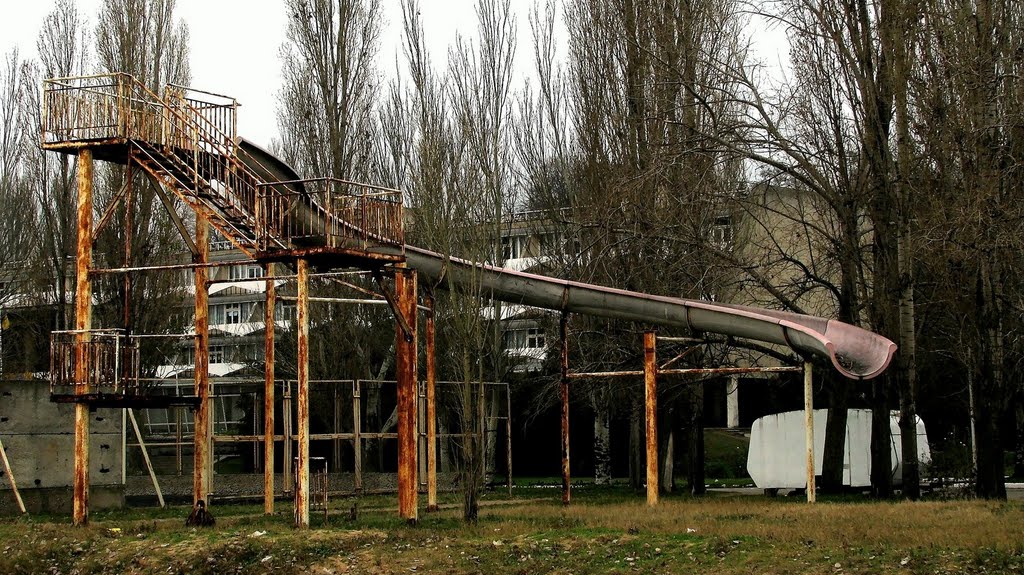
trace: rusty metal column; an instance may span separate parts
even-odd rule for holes
[[[646,427],[646,464],[647,504],[651,506],[658,504],[659,490],[657,422],[657,379],[656,348],[656,334],[652,331],[646,331],[643,336],[644,348],[645,417]]]
[[[563,505],[567,505],[571,502],[569,422],[569,388],[568,365],[568,315],[564,312],[560,319],[560,368],[561,422],[561,457],[562,479],[562,499]]]
[[[815,464],[814,429],[812,366],[811,362],[804,362],[804,394],[805,416],[807,483],[806,495],[808,503],[814,503],[816,499]]]
[[[264,273],[266,278],[265,309],[265,361],[264,404],[264,510],[267,515],[274,514],[274,475],[275,429],[274,412],[275,388],[275,345],[274,341],[275,329],[276,284],[274,278],[274,263],[266,263]]]
[[[196,268],[194,273],[195,287],[195,355],[194,370],[195,394],[200,401],[194,415],[194,451],[193,484],[194,504],[201,499],[209,506],[209,493],[211,476],[210,429],[210,400],[209,363],[208,268],[201,266]],[[204,264],[209,262],[209,225],[201,215],[196,214],[196,245],[199,253],[194,259],[196,264]]]
[[[416,421],[417,367],[416,327],[417,297],[417,276],[415,271],[403,268],[395,271],[395,289],[398,310],[408,325],[410,333],[405,333],[400,321],[396,327],[396,363],[398,430],[398,471],[399,511],[400,517],[414,523],[418,519],[417,498],[417,430]]]
[[[296,465],[297,478],[295,499],[296,511],[296,527],[309,528],[309,404],[308,400],[309,384],[308,358],[309,318],[308,308],[309,304],[309,262],[301,258],[298,262],[298,273],[297,322],[298,326],[297,367],[298,390],[297,417],[298,421],[297,432],[298,453]]]
[[[436,458],[437,444],[436,403],[435,320],[435,302],[433,296],[428,294],[425,298],[425,302],[428,309],[425,317],[426,340],[425,344],[426,378],[427,476],[427,512],[438,511],[437,496],[437,463]]]
[[[77,231],[75,325],[76,330],[75,373],[76,393],[89,393],[88,336],[87,331],[91,329],[92,311],[92,297],[91,280],[89,274],[92,261],[93,217],[93,157],[91,149],[84,149],[79,152],[77,182]],[[75,440],[73,492],[73,525],[83,526],[88,523],[89,480],[89,423],[90,413],[89,406],[84,403],[75,403]]]

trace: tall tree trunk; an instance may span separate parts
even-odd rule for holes
[[[674,491],[675,485],[674,467],[675,461],[675,415],[676,409],[674,403],[664,402],[664,406],[659,406],[657,426],[658,434],[658,458],[659,492],[670,493]]]
[[[704,386],[703,381],[690,385],[689,403],[688,438],[688,486],[692,495],[701,495],[706,492],[704,467],[705,461],[703,414],[704,396]]]
[[[594,412],[594,443],[593,448],[595,481],[595,485],[608,485],[611,481],[610,417],[609,406],[606,398],[606,394],[595,392],[592,397],[592,405]]]
[[[630,425],[629,458],[629,473],[630,487],[635,490],[640,490],[644,485],[646,469],[644,462],[645,446],[644,442],[643,407],[635,396],[631,400],[629,420]]]

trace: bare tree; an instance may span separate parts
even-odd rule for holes
[[[73,323],[68,297],[73,293],[74,277],[73,258],[76,238],[75,217],[77,196],[75,184],[77,159],[70,155],[56,155],[33,145],[28,152],[31,159],[26,164],[26,169],[30,171],[35,199],[40,215],[39,240],[41,273],[50,299],[57,307],[55,329],[70,329]],[[42,82],[40,77],[55,78],[84,75],[90,72],[89,53],[90,40],[86,19],[72,0],[60,0],[45,20],[36,42],[40,62],[33,75],[33,89],[28,97],[30,101],[28,108],[34,119],[33,125],[42,125],[38,85]]]
[[[287,40],[281,50],[283,82],[278,110],[278,120],[284,155],[302,174],[358,180],[365,179],[370,171],[375,136],[374,107],[379,91],[375,66],[382,23],[380,0],[287,0],[286,5],[288,16]]]
[[[104,0],[100,6],[95,33],[97,63],[101,71],[108,73],[121,72],[131,74],[154,93],[161,94],[167,85],[187,86],[190,81],[189,60],[189,35],[187,25],[175,16],[175,0]],[[132,170],[121,166],[103,165],[98,171],[97,206],[104,206],[116,199],[120,190],[128,190],[119,201],[127,208],[117,211],[109,226],[102,231],[97,240],[97,259],[102,263],[140,265],[174,259],[186,251],[185,244],[159,198],[158,183],[146,178],[141,170]],[[97,297],[107,303],[96,310],[106,325],[121,325],[130,332],[153,333],[171,329],[180,316],[170,316],[165,311],[180,301],[180,277],[160,272],[135,274],[117,282],[112,278],[99,284]],[[187,207],[176,201],[173,208],[184,218]],[[143,349],[143,357],[155,356]]]
[[[17,49],[5,55],[0,65],[0,209],[5,216],[0,224],[0,301],[1,309],[13,295],[28,293],[31,263],[36,254],[33,238],[37,220],[31,199],[30,174],[25,167],[28,144],[35,132],[26,104],[26,98],[30,89],[26,84],[33,79],[25,62],[20,59]]]

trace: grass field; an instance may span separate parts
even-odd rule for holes
[[[70,528],[68,517],[34,517],[9,520],[0,525],[0,573],[275,573],[396,573],[513,574],[660,573],[1024,573],[1024,505],[1018,502],[870,502],[848,499],[824,500],[812,506],[797,498],[715,495],[695,499],[685,496],[666,497],[656,508],[648,508],[640,495],[622,488],[598,489],[592,487],[575,491],[573,505],[562,507],[557,490],[519,489],[511,500],[504,492],[488,492],[478,525],[465,526],[450,495],[451,508],[422,516],[418,526],[408,526],[397,518],[392,497],[360,498],[358,518],[349,517],[353,500],[337,500],[326,524],[322,516],[314,516],[312,530],[293,530],[288,505],[280,502],[277,516],[263,517],[261,506],[215,506],[217,527],[205,529],[184,528],[183,521],[189,509],[129,510],[93,514],[89,528]]]

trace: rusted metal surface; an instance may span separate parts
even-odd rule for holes
[[[398,314],[405,319],[409,332],[405,331],[400,322],[396,322],[396,362],[398,429],[398,493],[400,517],[412,523],[418,520],[417,495],[417,427],[416,423],[417,367],[416,323],[417,299],[417,276],[416,271],[400,268],[395,270],[395,291]]]
[[[275,345],[274,341],[275,329],[276,283],[274,279],[274,264],[270,263],[265,265],[264,275],[267,279],[265,289],[265,324],[264,413],[264,510],[266,515],[274,514],[274,465],[275,437],[274,430],[275,418],[274,407],[275,385]]]
[[[648,331],[643,334],[644,356],[644,380],[646,447],[646,460],[647,504],[652,506],[658,504],[659,490],[658,459],[657,416],[657,374],[656,351],[656,332]]]
[[[84,149],[79,152],[77,182],[77,236],[75,314],[76,340],[77,346],[75,356],[75,394],[86,394],[90,392],[88,384],[90,375],[87,359],[87,349],[92,320],[92,291],[89,270],[92,264],[93,190],[94,164],[92,150]],[[75,440],[73,494],[73,523],[77,526],[85,526],[88,522],[89,480],[89,406],[79,402],[75,407]]]
[[[731,367],[670,369],[658,370],[658,375],[728,375],[758,373],[774,373],[797,372],[802,371],[802,367],[783,366],[781,367]]]
[[[153,271],[193,270],[201,268],[214,268],[257,263],[258,260],[248,259],[240,259],[226,260],[214,262],[198,262],[178,264],[155,265],[145,266],[127,266],[116,268],[97,268],[90,270],[90,274],[94,276],[108,274],[120,274]],[[207,285],[230,282],[236,283],[241,280],[233,279],[235,280],[229,280],[207,281]]]
[[[608,378],[634,376],[640,376],[644,375],[644,370],[624,370],[622,371],[596,372],[580,372],[568,373],[564,376],[568,379],[601,378]]]
[[[436,402],[436,370],[435,339],[436,335],[434,307],[436,303],[432,294],[428,294],[424,297],[428,310],[425,317],[426,402],[427,482],[427,512],[438,511],[437,496],[437,427]]]
[[[195,293],[195,332],[194,393],[199,399],[199,404],[194,414],[194,438],[193,505],[202,500],[210,506],[209,494],[211,477],[210,407],[209,352],[208,279],[208,271],[206,267],[201,266],[194,269]],[[209,228],[202,216],[197,214],[196,219],[196,244],[199,251],[196,263],[203,264],[208,263],[209,253]]]
[[[569,422],[569,377],[568,366],[569,362],[568,333],[568,315],[563,313],[560,319],[560,362],[561,370],[560,385],[561,407],[561,459],[562,481],[562,501],[565,506],[571,502]]]
[[[50,398],[60,396],[83,397],[96,392],[118,397],[131,398],[144,395],[146,388],[139,379],[139,358],[137,345],[126,337],[122,329],[76,330],[51,332],[50,351]]]
[[[297,285],[298,297],[296,309],[297,317],[297,412],[297,443],[295,509],[296,526],[300,528],[309,528],[309,368],[308,364],[309,342],[309,262],[301,258],[298,262],[298,276]]]
[[[355,248],[363,250],[381,244],[402,247],[404,243],[403,208],[402,193],[398,190],[333,178],[308,179],[259,184],[261,246],[268,247],[281,240],[292,245],[318,245],[334,248]]]
[[[815,503],[816,497],[814,438],[813,400],[812,367],[811,362],[805,362],[803,367],[804,377],[805,434],[807,477],[806,497],[809,503]]]
[[[657,375],[728,375],[758,373],[773,373],[800,372],[804,368],[789,366],[780,367],[731,367],[709,368],[655,369]],[[621,377],[634,377],[646,375],[644,370],[623,370],[621,371],[597,372],[574,372],[567,375],[569,379],[608,378]]]

